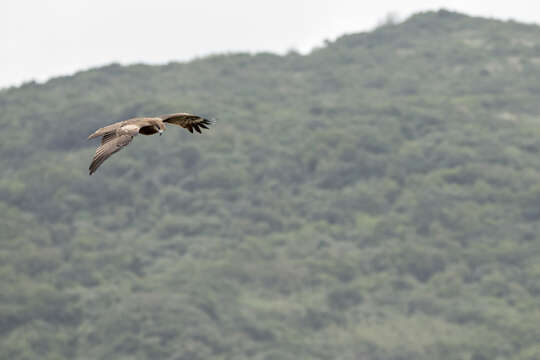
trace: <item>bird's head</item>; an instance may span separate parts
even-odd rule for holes
[[[165,129],[165,126],[163,122],[159,121],[156,121],[154,124],[154,126],[155,130],[159,133],[160,137]]]

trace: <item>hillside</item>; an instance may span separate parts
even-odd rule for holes
[[[346,35],[306,55],[228,54],[160,66],[108,66],[0,92],[0,359],[236,359],[278,360],[293,359],[444,360],[532,360],[540,358],[540,87],[540,27],[471,17],[446,11],[416,14],[401,24],[382,26],[372,32]],[[179,128],[171,128],[161,137],[140,137],[91,176],[86,172],[97,142],[85,141],[89,133],[106,124],[132,117],[181,111],[216,117],[218,123],[203,135],[193,135]]]

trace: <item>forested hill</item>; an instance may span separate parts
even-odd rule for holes
[[[161,66],[108,66],[0,92],[0,359],[236,359],[278,360],[293,359],[442,360],[538,360],[540,353],[540,27],[471,17],[445,11],[417,14],[400,24],[386,24],[371,32],[346,35],[306,55],[240,54],[219,55]],[[200,136],[171,125],[163,137],[139,137],[89,177],[87,169],[98,142],[85,140],[97,128],[126,118],[179,111],[191,112],[217,118],[217,124]]]

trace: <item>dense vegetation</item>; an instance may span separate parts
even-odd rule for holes
[[[346,35],[307,55],[237,54],[215,56],[163,66],[109,66],[0,92],[0,359],[225,359],[524,360],[540,359],[540,27],[471,17],[442,11],[415,15],[402,24],[382,26],[372,32]],[[219,119],[205,135],[192,135],[180,128],[170,128],[164,137],[140,137],[90,177],[86,172],[96,144],[85,140],[89,133],[106,124],[139,115],[149,115],[187,110]]]

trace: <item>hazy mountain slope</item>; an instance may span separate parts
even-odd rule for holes
[[[540,355],[540,240],[537,235],[540,217],[540,102],[540,27],[480,19],[442,11],[415,15],[402,24],[384,26],[370,33],[346,35],[307,55],[238,54],[207,57],[190,63],[161,66],[109,66],[38,84],[0,91],[0,277],[0,359],[230,359],[537,359]],[[171,127],[163,137],[140,137],[90,177],[86,174],[96,143],[86,141],[86,135],[105,124],[139,115],[148,115],[187,110],[219,119],[204,137]]]

